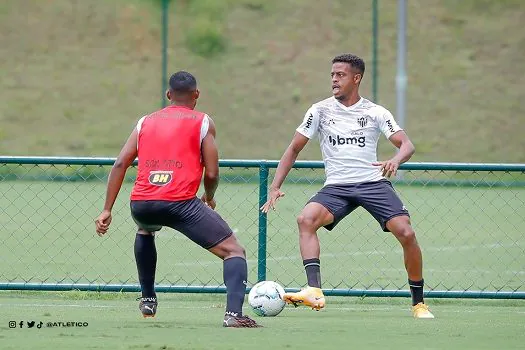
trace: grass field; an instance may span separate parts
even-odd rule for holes
[[[137,283],[132,249],[135,229],[129,216],[128,199],[130,185],[126,184],[117,203],[110,233],[102,239],[95,235],[93,221],[102,206],[105,186],[102,182],[48,182],[0,181],[0,190],[8,205],[1,209],[0,226],[7,234],[0,249],[4,262],[0,268],[0,279],[15,282]],[[521,229],[525,223],[522,210],[525,197],[524,188],[485,188],[398,186],[398,190],[411,214],[424,254],[427,285],[434,290],[523,290],[525,275],[524,254],[525,244]],[[400,246],[390,235],[382,232],[376,222],[361,208],[332,231],[321,231],[324,288],[381,289],[406,289],[406,280]],[[305,282],[297,245],[295,217],[309,197],[322,185],[288,184],[284,187],[287,195],[279,204],[278,211],[270,213],[268,221],[268,240],[267,278],[276,280],[288,287],[301,287]],[[168,229],[163,229],[156,240],[159,253],[157,283],[176,285],[222,285],[221,264],[213,257],[187,240],[184,236]],[[222,184],[218,191],[218,211],[229,223],[247,249],[251,284],[257,280],[258,184]]]
[[[328,308],[318,313],[305,309],[286,308],[278,317],[259,319],[265,328],[253,330],[229,330],[221,327],[225,295],[181,294],[159,294],[160,304],[158,316],[152,320],[143,320],[137,308],[136,293],[52,292],[34,292],[2,291],[0,295],[0,340],[2,349],[307,349],[366,348],[411,349],[513,349],[523,348],[524,337],[525,300],[463,300],[437,299],[427,300],[436,316],[436,320],[414,320],[409,311],[409,300],[405,298],[354,298],[328,297]],[[0,208],[0,228],[5,233],[1,247],[0,282],[90,283],[137,284],[133,254],[134,228],[130,221],[127,200],[131,184],[126,183],[114,211],[114,219],[110,233],[104,239],[94,235],[93,220],[102,205],[105,186],[102,181],[0,181],[3,204]],[[522,210],[525,199],[525,190],[521,187],[430,187],[399,185],[397,189],[411,213],[425,257],[425,277],[428,288],[435,290],[524,290],[525,272],[524,260],[525,244],[521,229],[525,223]],[[407,289],[400,248],[393,238],[379,230],[378,226],[363,210],[358,210],[332,232],[321,230],[323,288]],[[283,187],[287,194],[268,218],[268,244],[267,277],[289,287],[302,287],[305,281],[297,244],[294,218],[304,203],[321,185],[288,183]],[[161,285],[222,285],[221,263],[176,232],[163,229],[156,240],[159,256],[157,283]],[[245,184],[222,182],[217,195],[218,210],[236,232],[247,249],[250,273],[249,284],[257,282],[258,186],[250,181],[258,175],[247,172],[236,179],[251,182]],[[88,322],[87,328],[47,327],[48,322]],[[29,321],[42,322],[43,328],[26,328]],[[9,328],[9,321],[24,322],[24,328]],[[305,177],[320,178],[322,173],[302,171]],[[37,174],[43,168],[26,168],[27,174]],[[223,174],[233,176],[232,170],[224,169]],[[52,167],[64,173],[66,168]],[[418,175],[432,177],[432,172]],[[512,179],[522,181],[521,175]]]
[[[256,329],[223,329],[221,326],[225,296],[173,294],[160,294],[159,311],[155,319],[143,319],[137,309],[136,294],[90,293],[75,292],[61,293],[40,293],[0,292],[0,306],[2,310],[0,329],[1,349],[218,349],[352,349],[522,349],[525,339],[523,320],[525,316],[525,301],[489,301],[427,300],[432,306],[437,318],[433,320],[416,320],[412,319],[405,299],[389,299],[329,298],[327,308],[320,312],[289,307],[276,317],[259,319],[264,328]],[[72,322],[88,322],[85,328],[46,327],[48,322]],[[25,322],[24,328],[8,329],[8,321]],[[43,322],[43,328],[27,329],[27,321]],[[247,314],[252,313],[245,308]]]
[[[12,155],[58,155],[115,156],[137,120],[160,106],[161,78],[161,45],[159,1],[149,0],[23,0],[9,0],[0,3],[1,55],[3,59],[0,68],[4,78],[0,82],[0,153]],[[202,91],[199,107],[214,117],[222,158],[278,159],[289,142],[294,130],[311,104],[330,95],[329,69],[331,57],[347,50],[362,56],[368,64],[362,87],[364,96],[372,97],[372,0],[363,1],[351,8],[346,0],[321,1],[311,0],[181,0],[173,1],[170,14],[168,72],[184,69],[195,72]],[[525,71],[525,33],[522,29],[525,5],[521,0],[423,0],[408,2],[407,43],[407,130],[417,147],[414,161],[525,162],[523,124],[525,87],[519,73]],[[396,114],[396,60],[397,0],[383,0],[379,2],[378,101]],[[226,43],[226,51],[209,59],[196,55],[191,49],[211,42],[216,32]],[[319,159],[318,146],[305,149],[302,159]],[[205,33],[196,43],[188,45],[188,38],[197,31]],[[384,158],[393,151],[384,139],[381,148]]]
[[[259,320],[266,328],[250,330],[223,329],[224,295],[161,294],[158,318],[143,320],[137,308],[136,293],[50,292],[0,291],[0,349],[384,349],[523,349],[525,342],[525,300],[427,300],[437,318],[433,320],[413,320],[409,312],[409,299],[329,297],[327,309],[317,313],[310,310],[287,308],[278,317]],[[0,153],[12,155],[56,155],[115,156],[138,118],[160,106],[161,84],[160,1],[136,0],[13,0],[0,2],[1,57],[0,106]],[[371,98],[371,0],[349,8],[348,1],[282,0],[174,0],[169,15],[169,72],[184,69],[196,73],[202,92],[199,107],[214,116],[222,158],[279,159],[308,106],[329,94],[329,59],[347,50],[363,57],[368,65],[362,88],[363,95]],[[525,32],[523,28],[525,2],[518,0],[425,0],[408,2],[408,61],[407,130],[418,150],[412,161],[525,162],[523,124],[525,90],[520,72],[525,71]],[[105,187],[102,181],[7,181],[1,168],[0,180],[0,282],[137,284],[133,253],[134,230],[128,208],[129,183],[124,187],[116,207],[111,231],[104,239],[95,235],[93,221],[102,206]],[[525,291],[525,187],[493,188],[396,186],[411,214],[424,253],[426,286],[432,290]],[[360,209],[331,232],[321,230],[323,286],[328,289],[407,289],[400,246]],[[286,184],[286,196],[268,218],[267,278],[293,288],[306,284],[298,249],[295,216],[321,184]],[[156,239],[159,256],[157,283],[161,285],[222,285],[222,263],[177,233],[164,229]],[[251,285],[257,281],[258,185],[247,180],[248,184],[222,183],[217,196],[218,209],[247,248]],[[396,0],[381,0],[379,4],[379,102],[395,113],[396,26]],[[193,51],[215,37],[224,41],[224,52],[206,59]],[[48,322],[88,322],[85,328],[47,327]],[[310,144],[300,157],[304,159],[320,159],[318,147]],[[424,173],[430,178],[464,178],[462,173]],[[392,156],[392,146],[382,139],[379,158]],[[79,179],[70,168],[50,166],[50,173],[62,172]],[[22,174],[42,173],[42,167],[20,167]],[[27,328],[28,321],[43,322],[44,328]],[[24,328],[9,328],[10,321],[24,321]],[[247,173],[236,181],[256,179],[258,175]],[[509,178],[513,175],[490,174],[491,178]],[[524,181],[522,173],[512,180]]]

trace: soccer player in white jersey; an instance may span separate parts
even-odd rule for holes
[[[319,310],[325,306],[325,299],[321,287],[320,264],[320,248],[317,230],[322,227],[331,230],[346,216],[361,205],[375,218],[385,232],[391,232],[402,245],[412,300],[412,310],[414,318],[434,318],[423,299],[422,255],[407,211],[387,178],[396,174],[399,166],[410,159],[416,150],[407,135],[398,125],[388,110],[360,96],[359,88],[365,69],[365,62],[353,54],[344,54],[333,58],[331,74],[333,96],[312,105],[306,113],[291,142],[281,158],[270,188],[269,199],[260,209],[266,213],[271,209],[275,210],[275,202],[284,195],[280,188],[300,152],[311,138],[318,137],[325,166],[326,180],[323,188],[311,198],[297,218],[299,233],[300,250],[307,277],[308,287],[297,293],[287,293],[284,297],[285,301],[296,306],[303,305]],[[388,161],[377,162],[377,144],[381,132],[400,150]]]

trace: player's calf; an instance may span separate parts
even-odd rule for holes
[[[214,254],[223,259],[223,279],[227,290],[226,299],[226,311],[223,323],[223,327],[244,328],[253,328],[258,327],[257,323],[246,316],[243,316],[242,311],[246,290],[246,286],[248,278],[248,270],[245,255],[245,249],[240,245],[234,234],[208,250]]]

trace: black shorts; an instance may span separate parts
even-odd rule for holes
[[[132,217],[137,224],[139,228],[151,232],[159,231],[164,226],[170,227],[180,232],[205,249],[210,249],[226,239],[232,235],[232,231],[228,225],[219,214],[207,206],[200,199],[196,198],[180,201],[164,201],[158,200],[136,201],[131,201],[130,204]]]
[[[334,221],[324,227],[328,230],[332,230],[342,219],[348,215],[358,207],[362,207],[370,213],[380,224],[383,231],[388,232],[386,224],[391,218],[404,215],[408,216],[410,215],[398,196],[391,183],[387,179],[374,182],[367,182],[355,184],[327,185],[311,198],[308,203],[313,202],[321,204],[334,216]]]

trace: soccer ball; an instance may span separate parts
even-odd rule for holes
[[[273,281],[261,281],[252,287],[248,296],[248,301],[254,313],[259,316],[276,316],[285,308],[285,303],[283,300],[284,290],[282,286]]]

